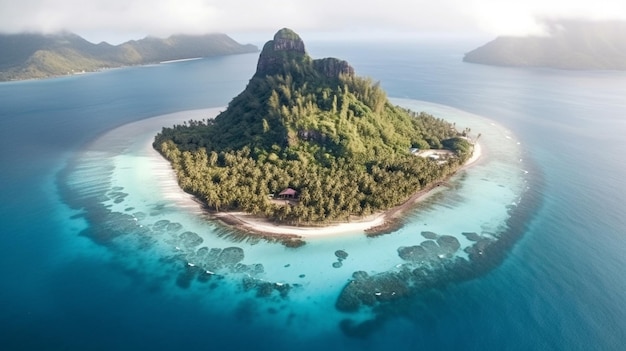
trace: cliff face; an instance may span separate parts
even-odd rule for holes
[[[285,28],[280,30],[275,34],[274,38],[271,42],[275,51],[289,51],[302,54],[305,54],[305,48],[304,43],[298,34],[289,29]]]
[[[306,66],[305,62],[307,57],[304,44],[301,38],[294,32],[289,29],[283,28],[275,34],[274,38],[265,44],[259,58],[257,65],[257,76],[262,76],[278,74],[282,74],[291,71],[292,66]]]
[[[273,39],[267,42],[264,46],[259,58],[257,65],[257,76],[263,76],[288,73],[293,74],[301,73],[305,75],[314,74],[318,74],[328,78],[336,78],[341,74],[354,76],[354,69],[345,61],[333,58],[327,58],[315,60],[311,59],[306,52],[304,43],[298,34],[287,28],[283,28],[276,33]]]

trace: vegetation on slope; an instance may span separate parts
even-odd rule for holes
[[[183,189],[195,195],[214,210],[240,210],[270,217],[280,222],[313,224],[349,219],[353,216],[362,216],[400,204],[415,192],[450,175],[470,156],[471,146],[451,124],[427,114],[411,112],[390,104],[383,90],[370,80],[356,76],[347,62],[332,58],[313,60],[305,53],[302,41],[294,32],[283,28],[264,48],[260,56],[257,71],[244,91],[232,100],[227,109],[213,120],[193,121],[162,130],[155,138],[154,147],[171,161]],[[443,162],[417,157],[410,152],[410,148],[446,148],[452,148],[458,155]],[[298,200],[285,205],[272,200],[269,194],[276,194],[289,187],[298,191]]]

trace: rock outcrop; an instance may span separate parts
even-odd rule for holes
[[[313,61],[314,67],[316,71],[325,76],[330,78],[337,77],[342,74],[352,76],[355,74],[353,67],[349,65],[348,61],[341,60],[334,58],[326,58],[322,59],[318,59]]]

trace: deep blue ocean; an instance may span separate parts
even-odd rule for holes
[[[147,272],[154,263],[141,267],[140,255],[131,251],[121,253],[81,233],[98,222],[82,221],[66,202],[64,175],[78,155],[106,132],[129,123],[174,112],[224,106],[243,89],[255,70],[258,53],[121,69],[47,80],[0,83],[0,278],[0,349],[5,350],[149,350],[198,349],[321,350],[623,350],[626,344],[626,146],[626,72],[504,68],[462,63],[463,54],[481,43],[444,40],[389,43],[308,43],[307,49],[314,58],[332,56],[350,61],[357,73],[378,80],[391,98],[418,100],[450,107],[489,119],[513,132],[531,169],[530,205],[515,225],[517,234],[496,267],[472,279],[459,281],[411,297],[409,302],[398,305],[399,310],[365,336],[348,336],[338,327],[319,328],[323,320],[298,321],[279,329],[254,322],[255,308],[240,308],[234,318],[220,313],[223,296],[215,298],[210,308],[204,306],[208,297],[177,287],[168,272]]]

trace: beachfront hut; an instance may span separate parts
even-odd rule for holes
[[[279,193],[279,198],[284,199],[292,199],[296,198],[298,192],[291,188],[287,188],[285,189]]]

